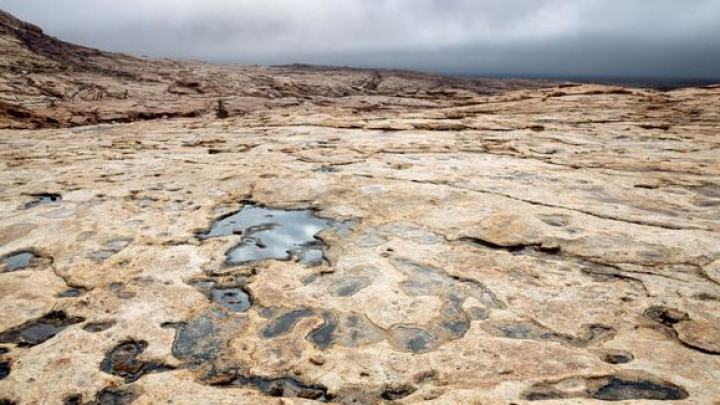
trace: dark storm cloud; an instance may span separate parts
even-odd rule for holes
[[[72,42],[111,50],[162,57],[179,57],[221,62],[272,64],[300,62],[342,65],[412,68],[458,73],[481,73],[519,75],[672,77],[717,78],[720,74],[720,6],[719,0],[120,0],[0,0],[0,7],[41,26],[49,33]]]

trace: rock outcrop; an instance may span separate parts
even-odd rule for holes
[[[7,404],[340,404],[595,404],[605,401],[652,404],[716,405],[720,396],[720,87],[690,88],[666,91],[585,84],[457,79],[415,73],[292,66],[268,68],[151,60],[90,50],[48,38],[37,28],[1,13],[0,108],[0,277],[0,403]]]

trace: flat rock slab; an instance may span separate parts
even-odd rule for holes
[[[213,117],[150,121],[74,129],[0,130],[0,251],[1,363],[0,398],[19,404],[50,403],[196,404],[199,398],[206,403],[335,403],[506,404],[550,401],[554,404],[595,404],[599,401],[668,401],[675,404],[712,405],[720,396],[720,317],[720,161],[719,89],[689,89],[666,92],[585,85],[561,89],[530,89],[474,98],[465,105],[425,106],[419,94],[416,105],[351,113],[339,98],[326,105],[288,105],[221,120]],[[48,192],[63,199],[43,201]]]

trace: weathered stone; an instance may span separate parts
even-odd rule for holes
[[[149,60],[81,48],[46,37],[39,29],[1,13],[0,22],[0,128],[0,198],[0,391],[6,403],[129,404],[246,404],[312,401],[343,403],[505,404],[544,400],[585,405],[605,401],[665,400],[684,405],[711,405],[720,398],[717,312],[720,308],[720,87],[658,90],[515,80],[451,78],[408,72],[292,66],[281,67],[219,66],[195,62]],[[287,218],[279,215],[210,235],[212,224],[252,206],[283,212],[306,213],[310,226],[295,225],[292,233],[276,232]],[[239,260],[226,260],[242,243],[252,243],[251,255],[242,249]]]

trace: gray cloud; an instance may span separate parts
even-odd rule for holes
[[[342,65],[412,68],[455,73],[524,75],[719,78],[720,72],[720,1],[712,0],[253,0],[0,0],[0,7],[42,27],[50,34],[69,41],[105,49],[159,57],[179,57],[221,62],[276,64],[297,62]]]

